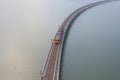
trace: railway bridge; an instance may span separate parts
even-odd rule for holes
[[[62,53],[63,47],[64,42],[67,35],[68,30],[71,25],[78,16],[84,11],[92,7],[102,4],[114,1],[119,1],[117,0],[102,0],[104,1],[100,1],[92,3],[91,3],[82,7],[81,7],[73,12],[73,13],[70,14],[60,26],[56,34],[51,46],[46,62],[44,66],[44,69],[41,76],[41,80],[59,80],[60,72],[61,57]]]

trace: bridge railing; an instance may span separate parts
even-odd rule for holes
[[[119,1],[120,1],[120,0],[102,0],[104,1],[100,1],[89,4],[80,8],[76,10],[68,16],[60,27],[61,27],[65,30],[62,31],[64,31],[63,35],[64,34],[62,38],[62,43],[60,45],[58,53],[59,52],[57,59],[58,57],[59,59],[56,63],[56,68],[55,66],[56,70],[54,71],[57,71],[57,76],[61,75],[60,74],[60,72],[59,74],[60,70],[61,56],[62,52],[65,39],[66,36],[69,28],[71,24],[71,22],[72,24],[78,15],[79,17],[79,13],[80,14],[84,11],[88,9],[97,5],[103,4],[108,2]],[[49,58],[51,54],[52,49],[54,45],[54,41],[53,41],[51,46],[49,52],[46,62],[44,66],[43,73],[43,78],[44,76],[46,73],[46,72],[48,65]],[[59,80],[58,77],[57,80]]]

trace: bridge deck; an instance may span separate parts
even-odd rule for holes
[[[70,26],[70,25],[76,18],[79,14],[88,9],[97,5],[99,5],[105,3],[115,1],[119,1],[117,0],[102,0],[104,1],[100,1],[93,3],[89,4],[78,9],[69,15],[62,24],[58,30],[58,31],[56,34],[57,36],[58,32],[63,31],[62,32],[62,36],[60,40],[60,44],[54,44],[54,40],[51,46],[51,48],[47,59],[46,63],[44,67],[43,74],[41,78],[41,80],[59,80],[60,65],[62,50],[65,38],[66,34],[67,36],[67,31]]]

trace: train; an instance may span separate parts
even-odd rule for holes
[[[55,37],[54,41],[54,45],[55,44],[57,45],[61,43],[60,42],[62,35],[62,31],[58,31],[58,32]]]

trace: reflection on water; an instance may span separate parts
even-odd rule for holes
[[[120,1],[118,2],[110,3],[98,6],[97,6],[86,11],[82,14],[79,17],[75,22],[72,27],[67,40],[66,43],[65,49],[63,54],[64,54],[62,70],[62,80],[119,80],[120,78],[119,73],[120,75],[120,41],[119,43],[120,39],[120,9],[119,11],[120,5]]]
[[[0,49],[0,80],[40,80],[40,70],[42,70],[43,66],[45,63],[46,57],[47,57],[51,42],[51,40],[54,36],[56,31],[57,31],[58,27],[68,15],[69,14],[76,9],[88,3],[90,3],[99,0],[18,0],[0,0]],[[74,74],[76,74],[76,72],[73,68],[76,66],[79,68],[80,65],[76,65],[70,60],[72,62],[69,62],[67,57],[65,56],[67,64],[68,66],[73,66],[72,70],[67,69],[63,65],[63,71],[64,69],[69,71],[68,72],[70,75],[73,69]],[[79,49],[78,46],[73,47],[70,49],[67,45],[67,49],[73,50],[72,49]],[[72,46],[79,43],[73,43],[77,40],[72,41],[73,37],[72,39],[68,40],[73,42]],[[119,34],[119,29],[113,29],[111,26],[111,30],[118,30],[118,33],[117,33],[113,35]],[[69,76],[65,71],[66,76],[65,74],[64,76],[69,77]],[[70,53],[68,56],[66,52],[66,54],[68,57],[72,55]],[[80,30],[74,27],[76,29],[71,29],[74,30]],[[79,60],[79,56],[75,58]],[[77,23],[76,27],[80,25],[78,24]],[[90,20],[87,17],[85,19]],[[116,45],[111,43],[110,45]],[[91,15],[90,19],[93,18]],[[74,80],[75,79],[74,77],[76,76],[73,76]],[[114,8],[116,7],[112,7],[110,8]],[[88,23],[90,25],[89,20]],[[119,58],[114,57],[117,59]],[[80,18],[83,19],[85,18]],[[107,44],[110,42],[106,43]]]
[[[0,0],[0,80],[40,80],[40,73],[39,73],[45,63],[46,57],[47,57],[51,42],[51,38],[53,38],[58,28],[58,27],[63,21],[66,16],[73,11],[84,4],[90,2],[91,0],[82,1],[80,2],[79,0],[75,1],[71,0]]]
[[[49,35],[50,31],[52,31],[47,29],[47,25],[44,25],[47,20],[48,19],[44,18],[42,12],[41,14],[42,9],[40,6],[47,8],[49,7],[45,7],[46,5],[42,5],[40,0],[33,1],[29,1],[19,0],[21,1],[13,0],[1,0],[0,3],[0,11],[1,9],[0,18],[0,80],[40,80],[40,73],[39,73],[41,69],[49,49],[50,44],[50,40],[49,38],[52,35]],[[45,10],[43,10],[44,14],[47,15]],[[45,3],[43,0],[43,4]],[[45,27],[40,27],[43,26]],[[44,33],[44,37],[43,35]],[[46,36],[50,36],[48,37]]]

